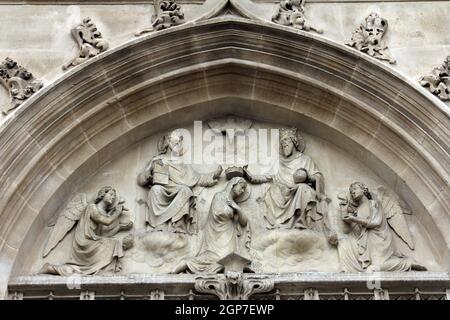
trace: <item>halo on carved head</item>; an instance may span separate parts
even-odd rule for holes
[[[289,138],[293,143],[297,151],[303,153],[306,147],[306,144],[304,139],[300,132],[299,132],[297,128],[293,127],[289,128],[281,128],[280,131],[279,141],[281,142],[283,140]]]
[[[230,193],[235,185],[240,184],[245,184],[245,190],[243,194],[233,199],[237,203],[241,203],[249,199],[251,193],[249,188],[248,183],[243,177],[233,177],[229,182],[226,188],[227,192]]]
[[[96,204],[102,201],[105,195],[110,192],[114,192],[114,201],[112,202],[115,202],[117,198],[117,193],[115,189],[110,186],[103,186],[99,191],[97,195],[97,197],[95,201]]]

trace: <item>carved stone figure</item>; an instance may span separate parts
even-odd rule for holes
[[[344,237],[340,239],[338,249],[342,267],[344,271],[353,272],[376,271],[393,271],[426,270],[426,268],[415,261],[399,252],[394,244],[393,231],[413,250],[414,246],[404,215],[404,211],[400,206],[396,198],[387,191],[385,187],[380,187],[377,194],[369,192],[367,186],[359,182],[355,182],[350,185],[348,193],[340,194],[338,198],[340,202],[340,212],[341,218],[344,223]]]
[[[173,26],[179,25],[185,22],[184,18],[184,14],[181,10],[181,7],[173,0],[155,0],[154,3],[155,12],[152,18],[152,23],[150,27],[136,33],[136,37],[137,36],[154,31],[157,31],[169,28]]]
[[[77,26],[71,30],[72,37],[74,38],[77,43],[79,48],[79,52],[77,57],[68,63],[63,66],[63,70],[66,70],[71,67],[76,66],[95,56],[99,55],[98,54],[107,50],[109,46],[108,42],[103,39],[101,34],[98,30],[96,26],[93,22],[91,18],[87,17],[88,18],[83,19],[82,23]]]
[[[265,216],[270,228],[283,228],[315,229],[322,232],[328,204],[327,198],[324,192],[324,181],[323,176],[314,162],[308,155],[304,154],[305,143],[303,138],[296,128],[280,130],[280,149],[281,154],[278,171],[273,178],[273,183],[269,188],[265,196],[265,202],[267,206],[267,212]],[[253,178],[249,173],[251,182]]]
[[[386,19],[382,18],[376,13],[373,12],[366,17],[363,23],[353,32],[351,40],[345,43],[347,45],[353,47],[359,51],[364,52],[374,58],[387,61],[393,65],[396,61],[389,53],[388,48],[383,39],[384,36],[388,28],[388,23]]]
[[[249,256],[251,233],[246,215],[242,211],[238,204],[248,199],[249,195],[248,185],[244,178],[240,177],[234,177],[228,183],[225,190],[214,195],[211,205],[206,225],[203,229],[203,237],[201,246],[198,253],[194,258],[183,261],[174,269],[173,273],[179,273],[185,271],[189,271],[195,273],[217,273],[223,271],[223,265],[219,264],[218,261],[231,253],[237,253],[243,256]]]
[[[120,260],[124,255],[124,251],[132,247],[133,241],[132,234],[119,239],[114,237],[119,231],[130,229],[133,225],[130,219],[128,210],[125,206],[124,201],[118,197],[116,190],[108,186],[100,189],[95,202],[88,205],[85,194],[80,194],[73,198],[58,219],[44,248],[43,254],[45,258],[61,242],[69,231],[76,225],[70,259],[67,263],[60,265],[46,263],[39,272],[66,276],[75,273],[90,275],[105,272],[119,272],[121,268]]]
[[[450,58],[450,54],[440,66],[433,68],[432,72],[428,75],[421,78],[420,81],[421,86],[425,87],[432,93],[437,96],[444,101],[448,101],[450,98],[449,93],[450,95],[449,86],[450,82],[449,80]]]
[[[148,196],[146,203],[148,209],[146,215],[146,221],[151,227],[160,229],[166,225],[168,231],[192,234],[196,232],[197,218],[195,214],[195,197],[192,189],[196,186],[210,187],[216,184],[223,168],[219,165],[216,171],[208,174],[200,174],[194,171],[190,165],[184,163],[181,157],[185,151],[183,147],[183,136],[175,130],[169,134],[162,137],[158,145],[159,155],[152,158],[143,172],[138,175],[138,185],[149,189]]]
[[[218,263],[223,266],[224,275],[220,274],[211,276],[203,276],[196,278],[195,285],[196,291],[207,294],[214,294],[222,300],[247,300],[252,295],[256,293],[265,293],[273,290],[275,282],[266,276],[257,276],[244,278],[243,274],[245,269],[251,262],[251,261],[235,253],[231,253],[218,262]]]
[[[11,97],[11,104],[7,106],[2,107],[2,111],[5,115],[11,110],[16,108],[40,89],[42,88],[43,84],[40,80],[38,80],[29,72],[15,61],[7,57],[1,65],[0,63],[0,78],[1,82],[9,92]]]
[[[272,21],[278,24],[286,26],[291,26],[298,29],[306,31],[314,31],[321,34],[323,31],[312,26],[306,21],[305,14],[305,10],[304,5],[306,0],[281,0],[278,8],[276,13],[272,17]]]

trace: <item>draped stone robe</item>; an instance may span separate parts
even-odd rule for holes
[[[273,226],[281,225],[289,221],[299,209],[301,213],[300,221],[306,226],[306,219],[308,216],[314,221],[322,219],[322,214],[318,213],[316,209],[317,204],[316,193],[312,187],[305,183],[296,184],[293,178],[294,172],[301,168],[306,169],[309,176],[321,174],[316,165],[309,156],[302,153],[297,153],[289,157],[282,157],[280,158],[278,171],[274,178],[274,182],[270,187],[265,197],[265,201],[268,209],[265,218]]]
[[[409,271],[414,260],[404,256],[396,250],[394,239],[381,205],[375,200],[368,200],[364,206],[357,207],[358,217],[368,221],[367,227],[353,222],[350,223],[344,222],[344,237],[340,239],[338,249],[342,268],[348,272],[364,272],[370,267],[377,271]],[[343,216],[347,214],[347,206],[343,205],[341,208]],[[351,200],[347,200],[347,205],[351,204]],[[351,199],[349,194],[347,199]]]
[[[196,186],[211,186],[215,183],[213,177],[214,173],[204,174],[200,174],[194,171],[190,165],[184,163],[178,159],[173,159],[166,155],[162,154],[154,157],[150,162],[145,170],[138,177],[138,184],[144,187],[150,188],[147,199],[146,223],[155,228],[168,222],[170,231],[173,227],[173,225],[185,218],[186,224],[182,225],[183,231],[190,233],[194,232],[191,227],[198,221],[193,211],[195,204],[194,199],[195,197],[192,188]],[[155,162],[162,163],[162,165],[168,173],[168,181],[164,184],[154,183],[153,179]]]
[[[128,225],[130,221],[121,220],[120,214],[117,218],[110,226],[104,226],[98,221],[97,216],[106,214],[94,204],[89,204],[76,225],[70,260],[66,265],[54,266],[56,271],[61,275],[69,275],[75,272],[87,275],[97,274],[101,271],[119,272],[121,268],[119,260],[124,256],[122,239],[111,238],[120,230],[121,223]],[[101,227],[106,227],[104,234]]]
[[[216,262],[233,252],[245,257],[249,257],[250,235],[250,229],[249,225],[243,227],[235,218],[234,209],[227,204],[229,191],[230,187],[227,190],[216,194],[212,201],[208,218],[204,231],[201,247],[196,257],[187,261],[187,265],[189,270],[194,273],[215,273],[220,272],[223,267]]]

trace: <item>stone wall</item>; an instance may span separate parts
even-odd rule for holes
[[[3,22],[0,27],[0,57],[11,57],[27,68],[48,85],[64,73],[60,67],[74,57],[78,50],[76,44],[70,35],[70,29],[80,22],[84,17],[91,17],[112,48],[134,39],[134,33],[149,25],[154,10],[152,4],[141,1],[119,1],[104,5],[96,1],[90,1],[88,5],[66,0],[55,5],[56,1],[30,2],[14,5],[0,2],[0,8]],[[306,16],[312,24],[324,30],[323,37],[341,43],[349,39],[356,28],[370,12],[375,11],[388,20],[389,28],[385,38],[392,54],[397,60],[397,64],[389,66],[415,81],[432,70],[434,66],[441,64],[450,51],[450,36],[447,31],[450,26],[447,18],[450,13],[450,2],[446,1],[372,2],[374,1],[346,2],[335,1],[317,2],[306,3]],[[253,2],[249,0],[241,2],[241,6],[261,20],[270,21],[279,4],[267,1]],[[187,22],[192,21],[209,12],[216,4],[214,0],[209,0],[202,4],[180,1]],[[6,90],[0,89],[0,105],[8,103],[9,97]]]
[[[0,26],[0,58],[11,57],[27,68],[48,85],[63,74],[61,67],[77,54],[78,49],[70,34],[70,29],[80,22],[84,17],[91,17],[112,49],[135,38],[134,33],[149,25],[154,10],[152,4],[145,1],[109,1],[107,5],[102,5],[100,1],[73,1],[58,1],[28,1],[15,5],[8,1],[1,1],[0,8],[3,22]],[[385,37],[392,55],[397,59],[397,64],[389,66],[414,81],[429,73],[434,66],[440,65],[450,51],[450,41],[448,17],[450,13],[450,1],[408,1],[404,2],[346,1],[312,1],[306,4],[306,16],[312,24],[324,30],[323,37],[341,44],[350,39],[352,33],[368,14],[374,10],[389,21],[389,28]],[[244,10],[265,21],[270,21],[279,4],[269,1],[261,1],[239,0],[238,2]],[[192,1],[180,1],[187,22],[195,20],[212,11],[219,1],[208,0],[203,3]],[[0,91],[0,105],[7,104],[10,100],[7,92],[3,87]]]
[[[225,1],[180,1],[187,22],[181,26],[137,38],[134,34],[151,24],[152,4],[129,1],[75,5],[70,1],[58,4],[36,0],[17,5],[0,0],[0,10],[9,22],[1,25],[0,56],[13,58],[44,82],[45,87],[25,104],[2,118],[0,129],[0,190],[4,196],[0,200],[0,297],[5,294],[8,281],[18,283],[18,293],[22,284],[39,282],[32,279],[23,283],[13,277],[34,274],[42,264],[41,251],[55,220],[76,193],[86,192],[91,202],[100,186],[112,184],[124,196],[133,214],[134,234],[147,236],[143,221],[142,199],[147,193],[134,182],[148,159],[156,153],[156,140],[170,128],[191,126],[194,120],[209,120],[218,116],[235,115],[250,119],[260,126],[279,127],[296,126],[303,132],[309,145],[307,151],[323,170],[326,181],[326,192],[332,199],[332,211],[339,207],[337,193],[356,180],[364,180],[372,190],[382,183],[410,207],[413,216],[405,215],[414,239],[418,242],[415,252],[409,252],[405,243],[395,240],[402,249],[427,266],[429,270],[447,272],[450,258],[449,177],[449,110],[447,105],[418,85],[419,77],[441,63],[447,54],[446,14],[450,9],[450,1],[416,2],[312,2],[306,5],[306,16],[310,24],[325,31],[322,35],[269,22],[279,4],[272,2],[235,0]],[[381,62],[343,44],[371,11],[377,11],[390,22],[385,38],[396,64]],[[78,49],[69,29],[87,16],[91,17],[109,44],[108,51],[69,71],[63,71],[61,66],[77,56]],[[126,272],[165,273],[169,270],[148,265],[138,241],[137,250],[123,261]],[[337,271],[336,252],[327,247],[324,257],[331,264],[329,269],[295,260],[292,268],[280,269],[277,263],[264,271]],[[212,195],[224,188],[222,184],[207,194],[199,208],[204,222]],[[254,186],[252,210],[262,196],[262,186]],[[257,211],[251,219],[261,234],[265,231]],[[58,252],[71,248],[70,236],[62,242]],[[8,93],[2,89],[0,96],[3,105],[9,103]],[[50,263],[65,260],[57,254]],[[415,273],[409,277],[427,278]]]

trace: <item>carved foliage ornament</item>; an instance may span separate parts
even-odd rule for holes
[[[272,21],[278,24],[286,26],[291,26],[298,29],[306,31],[314,31],[321,34],[323,31],[312,26],[306,21],[305,14],[305,10],[304,6],[305,0],[281,0],[278,8],[276,13],[272,17]]]
[[[387,61],[393,65],[396,61],[389,53],[387,45],[384,43],[383,38],[388,28],[388,24],[387,20],[381,17],[376,13],[370,13],[365,19],[358,29],[353,32],[351,40],[345,43],[347,45],[353,47],[359,51],[364,52],[377,59]]]
[[[427,88],[430,92],[439,97],[442,101],[446,101],[450,100],[450,95],[449,85],[450,83],[449,78],[450,58],[449,54],[441,65],[434,68],[429,75],[425,76],[420,79],[420,83],[423,87]]]
[[[154,3],[155,13],[152,17],[152,22],[151,26],[135,34],[137,36],[154,31],[157,31],[169,28],[173,26],[179,25],[185,22],[184,18],[184,14],[181,10],[181,7],[173,0],[156,0]]]
[[[33,75],[15,61],[7,57],[1,65],[0,63],[0,79],[3,85],[9,90],[11,98],[11,104],[2,108],[2,112],[5,114],[11,110],[16,108],[40,89],[44,85],[41,81],[36,79]]]
[[[79,48],[79,52],[77,57],[68,63],[63,66],[63,70],[66,70],[71,67],[76,66],[82,63],[92,57],[96,56],[100,53],[106,51],[110,45],[102,38],[102,34],[98,30],[96,26],[90,18],[85,18],[79,25],[71,30],[71,34],[77,43]]]
[[[244,273],[229,271],[224,274],[220,274],[212,276],[199,277],[196,279],[195,286],[196,291],[206,294],[214,294],[222,300],[248,300],[251,295],[258,293],[266,293],[272,291],[274,287],[274,281],[267,277],[261,278],[248,278],[244,279],[243,274]]]

